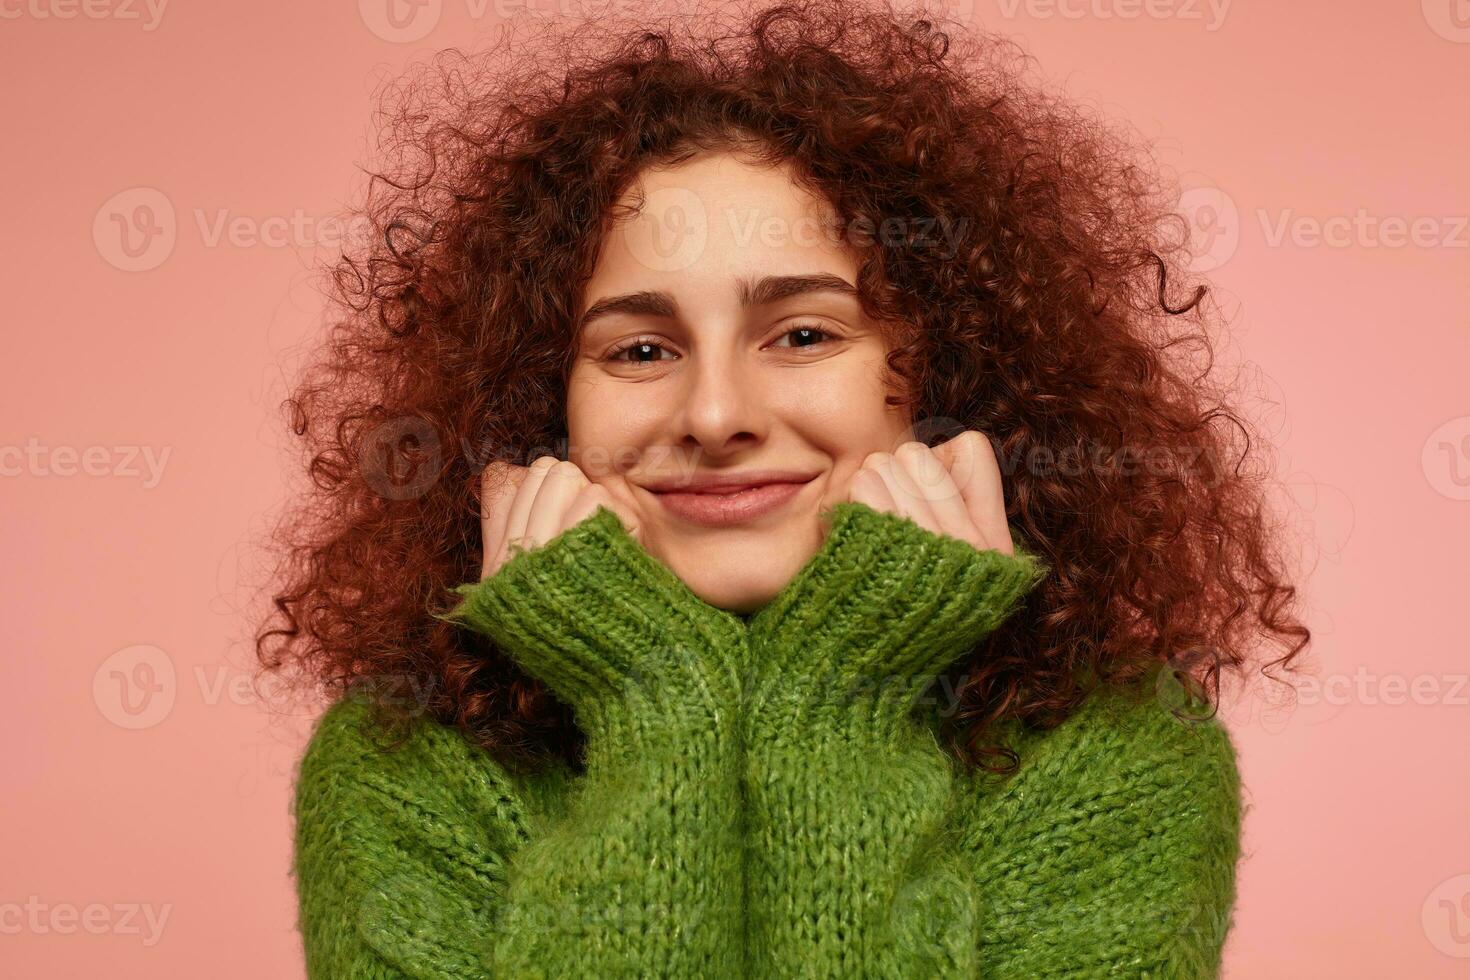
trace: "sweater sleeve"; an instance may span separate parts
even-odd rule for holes
[[[909,520],[852,501],[833,507],[832,526],[819,552],[751,622],[752,678],[745,717],[747,750],[749,922],[753,976],[958,978],[977,976],[981,905],[967,857],[959,850],[951,819],[962,798],[956,764],[912,713],[916,698],[944,668],[1001,624],[1046,572],[1039,559],[1019,549],[1014,557],[929,531]]]
[[[564,813],[533,820],[506,775],[456,733],[428,724],[402,755],[368,751],[333,726],[316,735],[303,763],[297,797],[298,883],[309,974],[315,977],[733,977],[743,974],[739,752],[736,713],[745,637],[740,620],[701,601],[628,535],[612,510],[604,508],[539,548],[516,553],[493,577],[457,588],[464,601],[446,618],[484,633],[570,704],[586,734],[585,771],[572,787]]]
[[[1231,737],[1217,718],[1202,718],[1172,674],[1155,668],[1154,679],[1137,690],[1097,689],[1054,730],[1019,736],[1020,769],[1007,779],[979,773],[961,821],[969,871],[980,898],[980,976],[1004,978],[1037,976],[1175,978],[1194,980],[1217,977],[1234,905],[1241,830],[1241,782]]]
[[[841,504],[819,555],[751,622],[754,685],[748,697],[750,935],[753,975],[820,977],[1067,977],[1210,978],[1217,976],[1235,897],[1235,869],[1240,853],[1240,778],[1230,737],[1217,719],[1200,719],[1173,675],[1159,668],[1136,691],[1099,687],[1054,731],[1031,731],[1008,724],[1007,739],[1021,754],[1020,770],[1009,778],[960,769],[911,712],[913,694],[1003,620],[1046,572],[1038,559],[1020,548],[1013,558],[967,545],[857,504]]]

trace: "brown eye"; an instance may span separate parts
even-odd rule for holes
[[[620,361],[624,363],[652,363],[663,358],[657,357],[657,352],[666,351],[663,346],[650,340],[637,340],[612,350],[607,356],[608,361]],[[632,353],[633,357],[623,357],[627,353]]]
[[[789,338],[799,338],[799,342],[783,346],[797,347],[806,347],[815,346],[832,337],[831,333],[814,324],[803,324],[792,328],[783,335],[782,339]]]

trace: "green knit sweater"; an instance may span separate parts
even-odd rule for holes
[[[1134,690],[1098,686],[1067,721],[1047,732],[1008,726],[1022,768],[1010,778],[970,770],[941,748],[932,724],[943,685],[928,682],[1008,617],[1047,569],[1025,549],[1006,557],[854,502],[843,502],[818,553],[765,608],[743,617],[705,603],[639,545],[606,508],[538,548],[518,552],[491,578],[457,588],[463,600],[447,619],[485,634],[571,706],[587,738],[584,773],[559,765],[518,778],[453,729],[422,719],[404,747],[384,752],[370,736],[366,707],[350,697],[331,706],[317,725],[297,777],[295,873],[308,974],[315,978],[753,977],[888,978],[1215,977],[1230,922],[1239,852],[1240,784],[1232,743],[1219,721],[1181,721],[1169,709],[1183,697],[1171,674]]]

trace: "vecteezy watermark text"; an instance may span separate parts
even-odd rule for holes
[[[122,445],[114,446],[45,446],[33,435],[23,445],[0,445],[0,477],[72,477],[77,475],[134,478],[147,475],[143,485],[146,490],[158,486],[172,449],[169,445],[156,450],[151,446]],[[140,461],[145,469],[138,469]]]
[[[111,904],[92,902],[81,906],[67,902],[47,902],[32,893],[24,902],[0,902],[0,935],[49,934],[72,935],[79,931],[94,935],[129,935],[142,936],[142,946],[151,947],[157,944],[173,907],[170,902],[156,907],[151,903],[120,902]]]

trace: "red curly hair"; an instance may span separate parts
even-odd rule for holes
[[[951,749],[975,766],[1012,772],[1017,756],[996,738],[1002,718],[1049,728],[1068,716],[1092,683],[1126,684],[1168,666],[1213,713],[1222,668],[1241,669],[1263,639],[1286,651],[1266,666],[1286,664],[1309,642],[1266,509],[1263,447],[1215,379],[1204,284],[1185,285],[1188,258],[1171,194],[1125,137],[1023,78],[1027,60],[1007,39],[953,26],[922,8],[898,11],[886,0],[794,0],[774,6],[732,6],[629,25],[541,22],[533,42],[512,36],[475,57],[451,48],[407,76],[383,98],[385,161],[372,175],[359,217],[372,234],[346,250],[328,278],[334,321],[328,341],[286,403],[293,431],[305,442],[312,485],[272,541],[284,557],[271,614],[254,638],[262,668],[330,695],[365,694],[385,729],[420,713],[457,727],[508,765],[533,766],[557,757],[578,766],[582,738],[567,707],[483,638],[430,616],[453,606],[452,586],[479,577],[479,474],[492,457],[525,464],[566,444],[565,406],[578,288],[591,272],[613,205],[643,167],[752,141],[828,198],[849,228],[899,217],[903,234],[880,236],[865,250],[858,285],[867,315],[912,326],[889,356],[918,417],[989,434],[1001,463],[1009,522],[1052,571],[1017,614],[956,665],[958,709],[943,720]],[[934,249],[917,238],[933,215],[965,229],[957,251]]]

